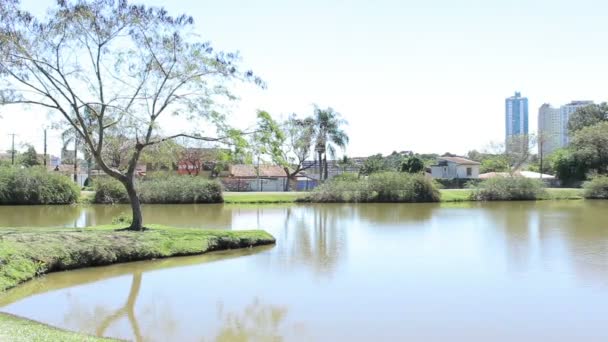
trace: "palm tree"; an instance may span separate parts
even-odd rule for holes
[[[340,113],[336,112],[331,108],[323,109],[315,106],[314,114],[315,130],[315,150],[318,156],[319,168],[319,180],[328,179],[327,152],[333,158],[335,157],[337,148],[344,150],[350,139],[342,128],[348,122],[342,118]]]

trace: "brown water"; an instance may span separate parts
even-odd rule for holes
[[[13,289],[0,298],[0,310],[72,330],[127,339],[146,341],[379,341],[608,341],[608,202],[579,201],[440,204],[394,204],[282,206],[231,206],[213,205],[145,206],[144,214],[147,222],[224,229],[264,228],[277,237],[277,246],[209,254],[205,256],[168,259],[52,274]],[[39,226],[49,222],[54,225],[79,226],[108,223],[126,207],[94,206],[84,209],[73,207],[0,207],[0,226]]]

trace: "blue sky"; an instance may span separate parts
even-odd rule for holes
[[[276,0],[168,1],[150,0],[142,2],[151,5],[164,5],[172,14],[186,12],[195,18],[198,34],[222,50],[240,50],[244,64],[252,69],[269,84],[266,90],[245,86],[236,89],[242,100],[230,116],[235,126],[254,122],[256,109],[264,109],[277,116],[294,112],[304,115],[312,113],[312,103],[335,108],[350,122],[347,129],[352,141],[346,152],[351,156],[362,156],[399,150],[464,153],[471,149],[482,149],[492,141],[500,141],[504,135],[504,99],[517,90],[529,98],[531,131],[536,129],[538,107],[545,102],[558,105],[574,100],[606,101],[608,46],[606,42],[608,23],[605,19],[608,3],[588,0],[571,1],[541,0],[479,1],[475,0],[397,1],[384,0],[370,1],[282,1]],[[10,149],[8,133],[16,131],[19,140],[33,143],[40,148],[42,134],[31,128],[31,118],[44,121],[45,113],[18,113],[0,109],[3,116],[0,126],[0,150]],[[23,0],[25,7],[38,12],[53,0]],[[50,149],[58,151],[59,143],[52,143]]]

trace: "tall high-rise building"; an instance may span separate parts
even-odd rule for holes
[[[506,131],[505,138],[505,142],[508,148],[514,137],[527,136],[528,134],[528,100],[526,97],[522,97],[520,92],[515,92],[515,95],[506,99],[505,104],[505,127]],[[522,147],[527,148],[527,143]]]
[[[555,108],[546,103],[539,108],[538,117],[538,141],[539,155],[547,156],[557,149],[563,146],[562,140],[563,132],[563,126],[560,108]]]
[[[588,106],[593,104],[593,101],[572,101],[567,104],[560,107],[562,126],[561,147],[568,146],[570,138],[568,129],[568,125],[569,119],[572,113],[574,113],[577,109]]]
[[[544,104],[539,108],[538,121],[538,140],[539,152],[546,156],[557,150],[555,149],[566,147],[569,143],[569,139],[568,122],[572,113],[578,109],[593,104],[593,101],[573,101],[558,108],[553,107],[548,104]]]

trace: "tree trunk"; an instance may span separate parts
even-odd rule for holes
[[[288,168],[284,168],[284,170],[287,176],[286,179],[286,181],[284,185],[284,191],[287,192],[289,191],[289,185],[291,178],[291,176]]]
[[[318,153],[319,171],[319,181],[320,183],[323,179],[323,170],[322,153],[320,150]]]
[[[127,229],[137,231],[143,231],[143,218],[141,209],[141,205],[135,188],[133,174],[129,174],[131,175],[127,175],[126,181],[123,183],[127,191],[131,205],[132,211],[132,223]]]
[[[328,166],[326,157],[327,157],[325,152],[323,159],[324,169],[324,180],[327,180],[328,178]]]

